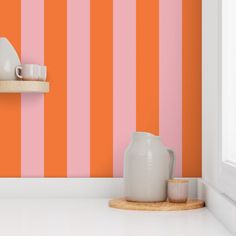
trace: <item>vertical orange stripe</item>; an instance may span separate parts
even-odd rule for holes
[[[183,128],[183,176],[190,177],[188,176],[194,177],[201,176],[201,0],[183,0],[183,80],[182,84],[183,88],[183,118],[182,122]]]
[[[139,131],[144,131],[151,132],[155,134],[159,133],[158,126],[159,128],[159,98],[158,94],[159,88],[158,75],[159,65],[158,67],[159,62],[158,57],[159,53],[158,48],[159,42],[159,38],[158,34],[159,30],[159,0],[137,0],[136,7],[136,53],[137,57],[136,60],[136,73],[137,71],[136,80],[136,129]]]
[[[19,177],[21,174],[21,155],[20,157],[21,149],[21,114],[20,105],[21,101],[20,94],[0,94],[0,152],[1,150],[0,159],[0,177]],[[1,1],[0,12],[0,37],[6,37],[12,44],[16,49],[20,56],[21,38],[21,0],[8,0],[6,1]]]
[[[99,176],[107,177],[113,175],[113,162],[112,158],[113,150],[113,114],[112,116],[113,108],[113,84],[112,80],[113,70],[113,15],[113,5],[112,0],[91,0],[90,11],[91,16],[90,20],[91,40],[90,44],[91,50],[90,63],[91,83],[91,159],[90,165],[92,177]]]
[[[46,177],[53,177],[55,176],[62,177],[67,175],[67,97],[66,90],[67,92],[67,1],[63,0],[57,1],[45,0],[45,63],[48,67],[48,80],[50,81],[51,91],[45,95],[45,162],[44,166],[45,168],[44,172]]]

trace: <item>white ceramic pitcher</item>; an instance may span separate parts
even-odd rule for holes
[[[167,197],[167,180],[172,178],[173,174],[175,160],[174,153],[171,149],[168,149],[163,145],[159,136],[156,136],[150,133],[142,132],[135,132],[132,136],[132,140],[130,144],[127,148],[125,152],[124,168],[125,190],[125,196],[126,200],[132,201],[149,202],[154,202],[165,201]]]
[[[17,78],[15,71],[16,65],[17,67],[20,63],[21,64],[18,56],[16,51],[9,41],[6,39],[8,38],[0,37],[0,80],[16,80]]]

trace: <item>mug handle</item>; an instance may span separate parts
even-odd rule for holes
[[[20,65],[16,67],[15,72],[18,78],[22,79],[23,77],[20,72],[19,74],[19,71],[22,71],[22,66]]]

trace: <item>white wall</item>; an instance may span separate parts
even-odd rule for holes
[[[219,140],[220,136],[219,123],[220,121],[218,116],[220,107],[220,97],[219,95],[220,91],[219,87],[220,79],[220,44],[220,26],[220,0],[202,0],[202,156],[203,158],[202,163],[202,167],[203,179],[212,185],[218,188],[218,174],[219,168],[217,159],[219,159]]]

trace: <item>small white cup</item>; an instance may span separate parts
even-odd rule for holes
[[[16,74],[18,78],[26,80],[38,80],[41,73],[41,70],[39,65],[33,64],[23,64],[25,65],[20,65],[16,67]]]
[[[170,202],[179,203],[183,203],[187,201],[188,197],[188,180],[178,179],[172,179],[168,180],[168,199]]]
[[[25,64],[17,66],[15,70],[16,72],[17,77],[23,80],[41,80],[45,81],[46,79],[47,74],[47,70],[46,66],[42,66],[35,64]]]
[[[45,66],[40,66],[40,73],[39,80],[45,81],[47,76],[47,67]]]

